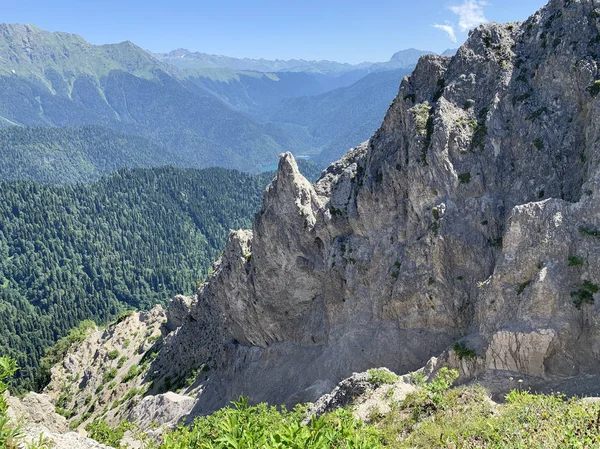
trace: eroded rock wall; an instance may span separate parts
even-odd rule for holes
[[[461,339],[478,354],[465,376],[492,370],[513,371],[544,378],[597,372],[600,361],[598,307],[594,300],[600,281],[600,219],[598,181],[599,95],[600,9],[593,0],[554,0],[524,23],[482,25],[475,30],[454,57],[424,56],[411,76],[405,79],[380,128],[370,140],[330,166],[315,186],[302,177],[291,154],[284,154],[252,231],[234,232],[210,282],[202,286],[183,323],[169,334],[153,368],[169,376],[210,365],[210,370],[199,394],[195,413],[203,413],[223,405],[239,394],[248,394],[252,400],[284,404],[315,399],[353,372],[381,365],[400,373],[415,369]]]

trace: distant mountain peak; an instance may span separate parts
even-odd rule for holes
[[[390,57],[390,62],[406,60],[405,59],[409,58],[417,58],[423,55],[428,54],[433,54],[433,52],[424,50],[420,50],[415,48],[410,48],[401,50],[393,54],[391,58]]]
[[[454,56],[458,50],[458,48],[449,48],[451,49],[446,49],[442,54],[442,56]]]

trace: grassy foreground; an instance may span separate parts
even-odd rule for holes
[[[458,374],[454,371],[443,368],[432,382],[426,383],[415,377],[420,386],[416,392],[410,394],[401,402],[392,404],[391,412],[384,416],[375,415],[370,424],[366,424],[354,417],[350,409],[341,409],[313,420],[307,425],[301,424],[305,416],[305,407],[298,405],[292,412],[262,404],[250,407],[244,398],[206,417],[199,418],[190,426],[182,426],[164,435],[160,445],[148,443],[147,448],[170,449],[332,449],[426,448],[561,449],[573,448],[590,449],[600,447],[600,403],[587,402],[579,399],[568,399],[560,395],[535,395],[525,391],[514,390],[506,396],[504,404],[497,404],[490,400],[487,391],[479,385],[451,387]],[[101,428],[103,423],[99,420],[89,429],[94,437],[94,426]]]
[[[351,409],[341,409],[312,420],[306,425],[302,423],[306,415],[305,406],[298,406],[290,411],[262,404],[251,407],[244,397],[209,416],[199,418],[190,426],[182,426],[163,435],[161,443],[144,442],[144,449],[345,449],[424,448],[563,449],[572,448],[591,449],[600,447],[600,403],[566,398],[560,395],[535,395],[525,391],[514,390],[507,395],[503,404],[497,404],[490,400],[487,391],[479,385],[451,387],[458,373],[443,368],[432,382],[425,383],[415,375],[414,381],[420,385],[417,391],[409,394],[403,401],[391,404],[391,411],[386,415],[373,414],[369,425],[353,417]],[[0,357],[0,449],[8,449],[50,447],[43,444],[26,446],[19,443],[19,429],[7,423],[6,404],[1,398],[5,385],[1,380],[14,374],[17,365],[6,357]],[[143,437],[131,423],[124,423],[116,429],[110,429],[104,421],[96,420],[87,427],[90,437],[110,446],[122,449],[119,442],[125,431],[130,430],[138,437]],[[394,383],[396,379],[379,377],[383,382]]]

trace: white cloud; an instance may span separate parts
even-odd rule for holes
[[[448,8],[459,17],[458,26],[463,32],[471,29],[483,23],[489,22],[485,16],[484,6],[488,5],[486,1],[478,0],[463,0],[462,5],[452,6]]]
[[[442,30],[447,33],[448,36],[451,41],[455,43],[457,42],[457,38],[455,33],[454,26],[450,24],[444,24],[446,25],[438,24],[434,24],[433,27]]]

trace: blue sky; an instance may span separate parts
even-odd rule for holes
[[[30,23],[51,31],[65,31],[79,34],[94,44],[113,43],[129,40],[146,49],[156,52],[163,52],[179,48],[238,57],[325,59],[345,62],[386,61],[397,50],[412,47],[440,52],[447,48],[456,47],[466,39],[468,29],[484,21],[506,22],[523,20],[545,4],[547,0],[364,0],[220,0],[208,2],[204,0],[0,0],[2,7],[1,21],[12,23]]]

